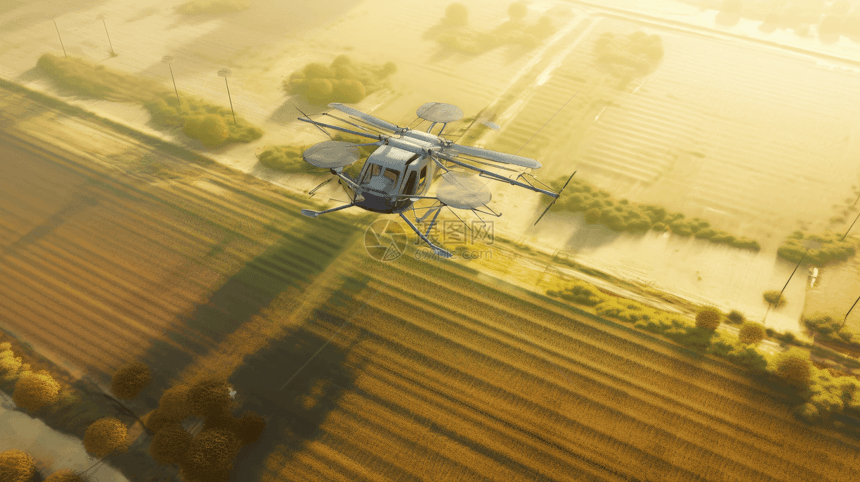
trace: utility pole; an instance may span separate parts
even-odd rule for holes
[[[171,63],[176,59],[172,56],[168,55],[163,57],[162,62],[168,64],[170,72],[173,83],[178,104],[179,108],[181,112],[181,102],[179,97],[177,87],[176,89],[175,79],[172,70]]]
[[[111,50],[111,56],[113,57],[117,56],[112,45],[111,39],[110,39],[108,31],[105,20],[105,15],[102,14],[97,17],[103,21],[104,28],[108,39]]]
[[[777,303],[782,297],[783,293],[790,281],[793,276],[808,253],[809,249],[820,249],[821,243],[817,241],[811,240],[805,240],[803,244],[805,245],[806,249],[803,255],[796,265],[794,269],[779,294],[779,296],[777,299]],[[763,325],[767,316],[770,310],[771,305],[772,304],[768,303],[768,308],[762,322]]]
[[[57,24],[55,20],[53,20],[53,21],[55,25],[61,45],[62,48],[64,53],[64,57],[68,57],[67,56],[62,40]]]
[[[227,87],[228,99],[229,97],[231,107],[231,111],[233,115],[234,125],[236,124],[235,111],[234,113],[233,107],[232,100],[229,89],[229,85],[227,81],[227,78],[231,73],[230,69],[225,68],[218,71],[218,75],[225,78],[225,84]]]

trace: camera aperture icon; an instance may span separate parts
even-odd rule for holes
[[[388,219],[380,219],[375,221],[366,229],[364,237],[364,243],[366,250],[370,256],[377,260],[385,262],[394,260],[400,257],[404,252],[408,244],[408,238],[406,233],[402,226],[396,221]]]

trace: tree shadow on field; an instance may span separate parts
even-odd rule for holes
[[[230,378],[230,383],[242,397],[241,409],[237,415],[249,410],[266,417],[267,425],[259,440],[248,446],[237,456],[231,477],[233,481],[266,480],[268,475],[278,478],[277,473],[268,473],[266,459],[274,458],[283,466],[308,442],[319,436],[321,426],[330,412],[337,407],[342,396],[353,388],[356,376],[355,371],[348,361],[351,349],[368,337],[368,333],[350,325],[352,315],[362,308],[357,306],[358,300],[353,300],[348,310],[336,310],[347,304],[366,284],[365,280],[360,281],[353,279],[341,290],[333,294],[320,310],[315,310],[313,326],[326,327],[332,335],[321,335],[313,331],[311,325],[271,343],[268,347],[246,358],[245,362]],[[372,296],[364,294],[365,301]],[[330,343],[325,343],[335,334]]]
[[[600,247],[611,243],[621,236],[621,234],[599,224],[586,224],[583,213],[577,213],[570,223],[577,228],[565,244],[563,249],[568,250],[584,251],[596,249]]]

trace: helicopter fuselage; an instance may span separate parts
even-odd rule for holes
[[[436,167],[434,161],[428,156],[411,152],[389,145],[381,145],[366,160],[358,177],[355,181],[361,188],[361,196],[355,205],[369,211],[381,213],[400,213],[410,208],[414,201],[410,196],[423,196],[428,192]],[[400,139],[420,147],[435,147],[435,143],[413,136],[405,136]],[[355,191],[345,183],[341,183],[351,196],[355,198]]]

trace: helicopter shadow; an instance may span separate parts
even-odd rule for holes
[[[277,469],[270,469],[267,460],[277,459],[280,466],[286,465],[308,443],[320,438],[324,433],[321,427],[331,412],[337,408],[342,397],[354,388],[357,370],[362,363],[360,358],[351,356],[351,352],[376,336],[350,323],[353,315],[360,307],[358,293],[367,291],[367,279],[350,278],[342,289],[332,294],[312,315],[313,323],[270,343],[265,349],[246,358],[244,364],[229,379],[231,385],[242,395],[242,409],[262,414],[267,417],[267,427],[256,442],[244,448],[237,457],[231,480],[263,480],[271,477],[278,478]]]

